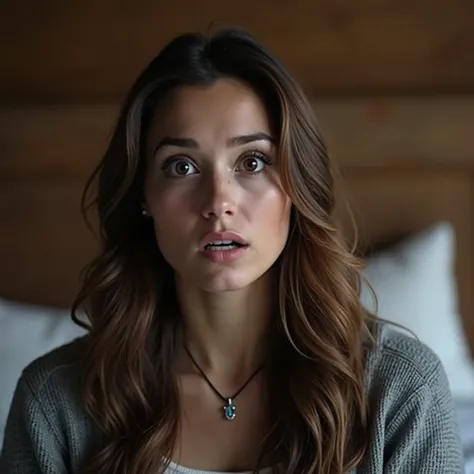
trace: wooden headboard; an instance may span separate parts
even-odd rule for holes
[[[474,187],[470,141],[474,123],[474,100],[469,98],[429,99],[398,99],[316,100],[315,104],[328,140],[330,151],[341,165],[348,195],[354,211],[362,242],[374,245],[408,235],[441,220],[451,221],[456,231],[457,255],[456,271],[460,297],[460,309],[471,346],[474,350],[474,305],[471,294],[474,272],[474,258],[472,249],[474,218],[472,206]],[[89,173],[105,148],[117,110],[116,104],[99,106],[0,109],[0,249],[0,297],[48,305],[69,306],[77,289],[79,271],[95,253],[95,241],[82,219],[79,206],[82,189]]]

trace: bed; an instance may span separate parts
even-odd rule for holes
[[[398,99],[389,100],[384,105],[367,99],[362,101],[324,100],[316,102],[329,144],[341,165],[345,194],[351,205],[359,233],[358,252],[367,258],[366,276],[374,286],[379,299],[381,316],[414,325],[419,337],[440,353],[452,385],[466,456],[466,472],[474,474],[474,304],[472,293],[474,270],[473,240],[474,220],[474,183],[464,150],[459,144],[458,128],[447,137],[436,134],[436,130],[452,128],[450,119],[456,112],[433,124],[433,101],[425,103]],[[0,145],[6,159],[0,162],[0,308],[0,369],[3,390],[0,394],[0,444],[11,391],[22,367],[34,357],[83,333],[68,320],[68,308],[77,289],[79,271],[95,251],[96,243],[84,224],[79,209],[79,199],[87,175],[105,145],[116,110],[116,105],[99,106],[9,109],[0,109]],[[348,215],[342,205],[338,211],[348,239],[353,233]],[[461,114],[464,124],[474,122],[474,106],[470,112]],[[418,136],[427,135],[431,140],[413,141],[413,128],[419,126]],[[405,144],[393,152],[394,137]],[[374,133],[380,134],[370,148],[367,144]],[[370,304],[363,290],[364,304]],[[417,124],[423,118],[428,125]],[[446,155],[451,149],[455,156]]]

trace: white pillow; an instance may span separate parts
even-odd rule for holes
[[[452,393],[455,398],[474,397],[474,366],[463,331],[458,309],[457,288],[454,272],[455,237],[453,227],[448,223],[441,222],[387,250],[382,251],[367,258],[367,266],[364,273],[376,293],[378,305],[378,316],[402,325],[410,330],[439,356],[446,370]],[[367,286],[363,285],[361,299],[364,306],[373,312],[374,305]]]
[[[0,299],[0,448],[3,443],[5,424],[14,390],[23,368],[36,358],[57,347],[85,334],[85,330],[73,323],[70,317],[69,311],[44,307],[23,304],[11,301]]]

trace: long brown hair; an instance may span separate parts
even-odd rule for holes
[[[275,330],[282,342],[277,377],[272,381],[278,389],[279,410],[274,412],[276,425],[263,444],[261,457],[277,449],[283,472],[298,474],[341,474],[360,463],[368,444],[368,418],[364,388],[364,345],[368,318],[359,301],[359,261],[345,245],[335,221],[334,171],[310,104],[301,89],[278,62],[246,32],[239,29],[226,29],[211,35],[189,34],[178,37],[169,43],[138,78],[125,101],[108,149],[87,185],[83,200],[85,210],[94,205],[98,211],[102,252],[86,269],[81,289],[73,306],[73,318],[80,323],[74,313],[80,308],[85,308],[89,321],[84,364],[83,395],[85,406],[104,436],[104,444],[85,469],[85,473],[149,474],[164,471],[163,460],[170,459],[176,442],[179,419],[179,396],[171,368],[180,328],[171,270],[158,249],[150,221],[141,215],[144,177],[146,170],[144,147],[152,113],[157,104],[171,89],[189,84],[211,84],[221,78],[231,77],[250,85],[264,101],[278,140],[279,168],[282,184],[292,202],[290,233],[286,246],[277,263],[279,275],[279,313]]]

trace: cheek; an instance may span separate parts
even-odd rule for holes
[[[248,204],[247,208],[253,222],[258,223],[260,228],[267,234],[286,233],[289,225],[290,217],[291,203],[285,192],[279,188],[274,187],[259,195],[254,197]]]
[[[173,242],[177,243],[182,239],[179,237],[185,235],[187,228],[193,224],[193,209],[191,209],[192,200],[180,197],[175,191],[165,189],[160,192],[150,193],[147,197],[147,202],[154,222],[156,238],[159,246],[168,246],[173,244]]]

